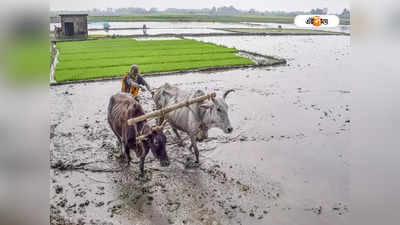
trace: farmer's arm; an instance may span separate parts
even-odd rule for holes
[[[135,82],[132,78],[128,76],[127,78],[126,78],[129,85],[132,86],[136,88],[143,89],[143,88],[140,84],[139,82]]]
[[[151,89],[147,82],[145,81],[141,75],[137,75],[137,80],[138,84],[145,86],[147,90],[151,92]]]

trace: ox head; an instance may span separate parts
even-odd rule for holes
[[[200,107],[203,112],[205,124],[208,128],[216,127],[221,129],[222,131],[226,133],[230,133],[233,131],[233,127],[231,125],[228,114],[228,106],[225,100],[229,93],[233,92],[234,90],[232,89],[227,91],[223,94],[223,98],[219,97],[212,99],[212,104],[204,104],[200,105]]]
[[[164,123],[160,126],[156,126],[152,127],[150,131],[146,134],[144,136],[138,137],[141,138],[147,142],[154,157],[158,159],[159,160],[162,167],[169,166],[169,159],[166,150],[166,144],[167,140],[163,130],[165,123]]]

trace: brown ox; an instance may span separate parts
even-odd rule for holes
[[[122,147],[122,152],[124,153],[129,165],[131,160],[130,151],[132,149],[140,160],[140,175],[144,175],[144,164],[145,158],[151,148],[152,153],[160,162],[161,166],[169,166],[169,161],[166,150],[166,137],[163,132],[161,127],[156,127],[152,128],[143,121],[136,124],[136,128],[127,124],[128,119],[134,118],[145,114],[142,107],[130,94],[124,93],[119,93],[112,96],[110,99],[108,107],[108,122],[112,130],[113,131]],[[142,141],[143,145],[140,144],[136,136],[143,136],[143,135],[147,136]]]

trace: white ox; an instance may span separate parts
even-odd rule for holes
[[[230,123],[228,112],[228,106],[225,101],[228,94],[235,90],[228,90],[223,95],[223,97],[216,98],[211,101],[193,104],[187,107],[180,108],[167,114],[164,118],[168,121],[177,137],[180,145],[183,146],[183,142],[177,130],[187,133],[190,138],[191,142],[189,149],[194,149],[195,159],[197,164],[199,161],[199,152],[197,146],[197,141],[202,141],[208,137],[208,130],[214,127],[219,128],[226,133],[231,133],[233,129]],[[167,83],[166,83],[155,91],[153,98],[158,108],[162,108],[182,102],[189,99],[199,97],[205,95],[204,91],[198,90],[194,93],[189,93]]]

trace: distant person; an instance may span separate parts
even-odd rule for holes
[[[62,33],[62,28],[60,27],[56,27],[58,26],[54,25],[55,36],[56,38],[60,38]]]
[[[131,71],[127,73],[122,77],[121,81],[122,85],[121,92],[126,92],[132,94],[135,99],[138,100],[139,90],[145,91],[146,89],[152,93],[150,87],[147,83],[139,73],[139,69],[137,65],[133,65],[130,70]]]
[[[143,34],[146,35],[147,35],[147,27],[145,23],[143,26]]]

